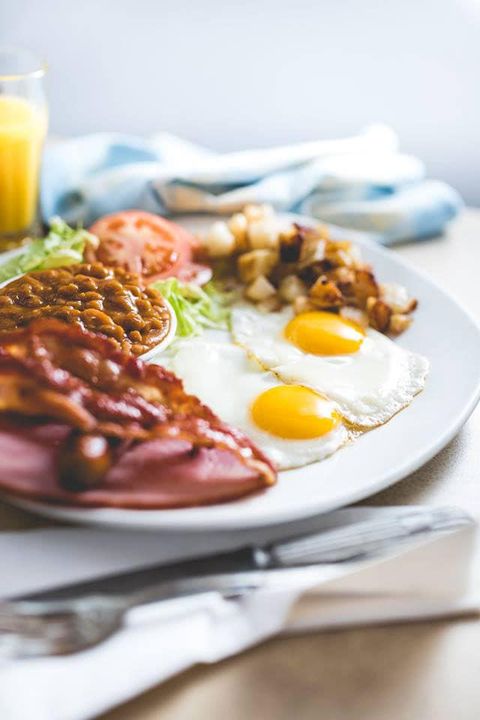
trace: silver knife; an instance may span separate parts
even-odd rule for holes
[[[18,656],[62,654],[82,650],[104,640],[121,627],[125,616],[132,607],[165,599],[194,594],[216,592],[227,598],[237,597],[263,585],[266,572],[291,571],[374,556],[391,546],[422,535],[452,531],[475,522],[465,512],[453,507],[413,508],[393,517],[379,517],[267,545],[246,547],[233,551],[110,576],[22,596],[0,603],[0,653]]]

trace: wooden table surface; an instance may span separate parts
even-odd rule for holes
[[[477,720],[480,716],[480,620],[425,622],[405,625],[332,631],[272,640],[241,655],[212,666],[194,668],[103,716],[101,720],[246,720],[252,718],[270,720],[446,720]],[[464,428],[445,450],[417,472],[393,487],[368,500],[368,504],[450,503],[464,506],[480,519],[480,411],[479,407]],[[426,271],[480,319],[480,211],[467,210],[445,237],[421,243],[404,245],[395,251]],[[28,527],[45,523],[17,510],[0,505],[0,525],[1,529]]]

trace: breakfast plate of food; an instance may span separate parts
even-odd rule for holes
[[[252,205],[226,219],[192,218],[178,224],[143,211],[126,211],[101,218],[88,231],[72,228],[54,218],[47,238],[32,241],[0,258],[0,493],[10,502],[43,515],[83,523],[150,529],[224,529],[260,526],[307,517],[362,499],[400,480],[429,460],[453,438],[475,407],[480,395],[480,332],[474,320],[441,288],[391,253],[360,236],[327,229],[312,219],[275,213],[271,207]]]

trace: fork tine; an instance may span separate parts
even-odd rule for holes
[[[86,649],[103,641],[121,627],[125,611],[125,604],[116,598],[110,598],[99,596],[92,596],[84,599],[62,602],[42,602],[26,601],[0,602],[0,654],[4,657],[29,657],[68,654]]]

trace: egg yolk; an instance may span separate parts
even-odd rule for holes
[[[314,311],[297,315],[287,325],[284,332],[288,341],[303,351],[317,355],[337,355],[350,354],[358,351],[364,339],[364,331],[359,325],[332,313],[319,311]]]
[[[256,397],[251,407],[251,416],[257,427],[273,435],[286,439],[312,439],[325,435],[335,428],[340,422],[340,417],[334,408],[331,402],[314,391],[302,386],[294,385],[282,385],[268,389]]]

